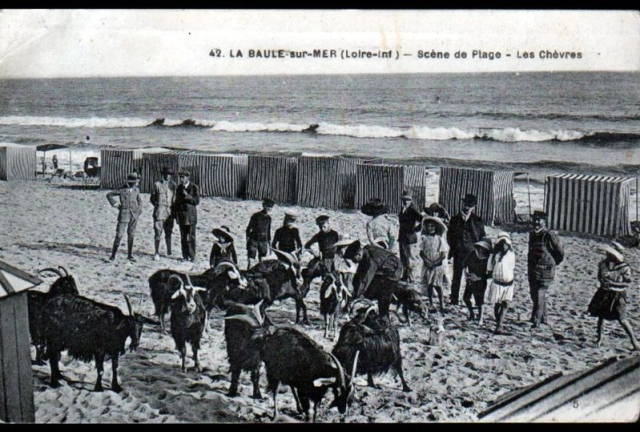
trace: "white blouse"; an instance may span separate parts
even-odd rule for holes
[[[502,258],[501,260],[494,263],[498,255],[493,255],[488,264],[488,270],[492,272],[492,277],[496,282],[503,283],[509,283],[514,280],[515,260],[515,255],[513,251],[509,250]]]

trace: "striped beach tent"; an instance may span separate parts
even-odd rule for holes
[[[241,198],[246,195],[246,189],[248,166],[248,155],[224,154],[197,154],[197,171],[201,196],[214,196],[218,197]]]
[[[127,175],[135,170],[142,177],[140,187],[143,188],[144,176],[144,165],[143,156],[147,154],[164,153],[168,150],[164,148],[153,147],[153,148],[132,149],[120,148],[105,148],[101,149],[101,188],[114,189],[123,186],[126,182]]]
[[[500,398],[484,412],[479,415],[479,419],[483,422],[637,422],[640,415],[640,357],[635,356],[621,359],[612,358],[592,369],[567,375],[559,374],[552,376],[537,384],[510,392]]]
[[[0,143],[0,180],[4,180],[8,181],[15,180],[35,180],[36,174],[36,146],[21,145],[10,143]]]
[[[148,153],[143,154],[142,161],[142,178],[140,184],[141,193],[152,193],[154,183],[161,180],[162,172],[163,167],[171,167],[177,175],[179,168],[179,152],[175,151],[164,151],[166,152]]]
[[[574,232],[610,236],[623,236],[631,233],[629,213],[631,186],[635,178],[569,174],[559,174],[546,177],[545,188],[545,210],[549,216],[549,228]]]
[[[293,157],[248,155],[247,191],[246,196],[249,199],[254,199],[259,200],[265,198],[269,198],[278,203],[295,203],[296,195],[297,158]]]
[[[362,164],[356,164],[356,179],[355,208],[359,209],[364,204],[372,198],[380,198],[389,206],[392,213],[398,213],[401,207],[401,198],[403,191],[411,192],[415,205],[422,209],[425,203],[426,187],[426,167],[417,165]]]
[[[515,221],[515,206],[513,194],[513,179],[514,173],[509,171],[496,171],[477,169],[443,167],[440,172],[439,189],[439,203],[453,216],[461,210],[463,197],[468,193],[476,195],[478,202],[475,211],[483,220],[485,224],[492,225]]]
[[[297,192],[296,201],[298,205],[314,207],[320,207],[333,209],[344,208],[353,208],[355,188],[356,165],[361,160],[352,158],[319,156],[303,156],[298,158]]]

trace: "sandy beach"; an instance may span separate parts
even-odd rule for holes
[[[550,325],[566,339],[557,342],[548,326],[532,333],[529,322],[531,303],[526,277],[527,232],[512,232],[516,263],[516,295],[505,322],[509,335],[493,336],[494,318],[491,310],[483,327],[467,323],[466,308],[450,308],[445,320],[446,332],[442,348],[427,346],[425,323],[415,320],[413,326],[399,325],[406,380],[414,391],[405,394],[391,373],[378,379],[381,390],[367,388],[364,377],[357,377],[358,397],[350,410],[347,422],[391,422],[472,421],[500,395],[560,373],[568,373],[589,368],[612,356],[630,355],[630,342],[617,323],[607,323],[603,348],[594,347],[596,320],[586,314],[587,305],[595,291],[597,263],[603,257],[595,250],[604,240],[561,233],[567,257],[559,269],[548,299]],[[261,208],[259,202],[203,197],[199,209],[197,261],[193,264],[180,263],[176,257],[153,261],[152,210],[148,194],[143,194],[144,210],[137,231],[135,250],[138,262],[132,265],[126,261],[126,246],[122,246],[115,264],[107,261],[116,227],[117,210],[108,205],[106,190],[79,190],[64,183],[28,182],[0,182],[0,259],[35,275],[38,269],[63,265],[76,279],[81,295],[126,309],[123,294],[128,294],[144,316],[154,313],[146,278],[159,269],[169,268],[197,273],[206,270],[212,239],[210,229],[225,223],[238,237],[237,247],[241,268],[246,268],[244,231],[250,215]],[[120,378],[124,391],[96,393],[92,391],[96,376],[94,365],[75,361],[63,354],[60,370],[68,379],[56,390],[49,387],[49,366],[33,366],[37,423],[86,422],[266,422],[272,410],[271,396],[259,402],[250,398],[250,378],[243,373],[239,398],[226,397],[230,379],[223,332],[222,312],[214,312],[211,331],[205,336],[201,356],[204,373],[179,372],[179,358],[170,335],[161,333],[159,327],[145,326],[139,350],[121,357]],[[323,212],[332,217],[332,227],[341,233],[364,237],[365,215],[355,211],[335,211],[293,206],[299,215],[298,224],[303,242],[315,232],[314,218]],[[318,311],[318,281],[307,297],[311,325],[304,330],[329,351],[334,343],[323,338],[322,319]],[[282,385],[279,401],[283,421],[300,421],[290,390]],[[270,315],[275,323],[293,323],[295,311],[292,299],[271,307]],[[628,316],[636,332],[640,332],[640,308],[635,280],[629,292]],[[517,213],[527,213],[526,183],[516,184]],[[532,208],[541,208],[543,197],[542,184],[531,184]],[[318,420],[330,422],[339,420],[337,410],[328,410],[328,396]],[[640,269],[640,254],[636,248],[627,250],[626,259],[634,270]],[[280,226],[286,206],[275,206],[272,230]],[[437,196],[437,174],[429,175],[428,200]],[[48,276],[38,289],[46,291],[54,279]],[[173,239],[174,251],[179,251],[179,234],[176,228]],[[487,227],[488,234],[495,239],[500,227]],[[109,384],[112,370],[107,365],[104,378]],[[264,371],[260,382],[266,396]]]

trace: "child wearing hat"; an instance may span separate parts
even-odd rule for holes
[[[275,234],[273,239],[272,246],[275,249],[290,253],[298,257],[298,253],[302,246],[298,228],[294,226],[297,215],[291,212],[286,212],[282,226],[275,231]]]
[[[487,297],[487,303],[493,303],[496,322],[496,327],[493,333],[500,333],[505,315],[509,307],[509,302],[513,300],[514,290],[515,255],[512,249],[512,242],[509,234],[505,232],[500,232],[495,244],[493,253],[488,265],[488,270],[491,275],[491,279],[489,283]]]
[[[469,321],[475,320],[474,308],[470,298],[474,297],[475,305],[478,309],[478,324],[483,325],[483,307],[487,284],[487,280],[489,276],[487,271],[490,252],[492,248],[491,242],[485,238],[474,244],[474,250],[470,252],[465,260],[464,265],[467,273],[467,277],[463,300],[469,311]]]
[[[430,308],[433,306],[433,292],[436,291],[440,307],[440,314],[444,313],[444,308],[443,287],[448,285],[448,274],[447,258],[449,251],[449,247],[445,237],[443,235],[446,231],[446,227],[440,219],[428,216],[423,219],[424,234],[422,236],[420,256],[423,261],[422,282],[427,294]]]
[[[212,232],[214,240],[210,254],[210,268],[215,268],[222,260],[231,260],[237,265],[238,262],[237,255],[234,245],[234,238],[230,230],[227,226],[221,226],[218,228],[214,228]]]
[[[631,267],[625,262],[623,252],[625,247],[613,241],[612,244],[600,248],[606,257],[598,265],[598,275],[599,287],[588,307],[588,312],[593,316],[598,317],[596,345],[600,347],[602,343],[604,320],[617,320],[621,325],[629,337],[635,350],[640,352],[640,347],[629,322],[626,317],[627,296],[626,291],[631,282]]]

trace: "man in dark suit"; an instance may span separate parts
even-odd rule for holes
[[[197,206],[200,200],[198,186],[190,182],[190,173],[182,170],[179,174],[179,184],[177,188],[174,204],[174,212],[180,228],[182,252],[183,260],[195,261],[196,251],[196,242]]]
[[[402,196],[402,206],[398,215],[399,223],[399,231],[398,238],[400,257],[404,270],[402,280],[410,282],[419,282],[419,277],[417,271],[419,268],[417,261],[419,257],[418,233],[421,229],[422,215],[415,207],[412,201],[412,197],[410,193],[404,192]]]
[[[450,247],[449,258],[453,257],[454,261],[453,266],[453,273],[451,289],[451,305],[458,305],[459,301],[459,294],[463,271],[467,257],[474,251],[474,244],[483,239],[486,235],[483,221],[481,217],[473,213],[477,202],[477,197],[472,194],[467,194],[463,199],[463,204],[461,212],[452,217],[449,223],[449,228],[447,234],[447,241]]]

